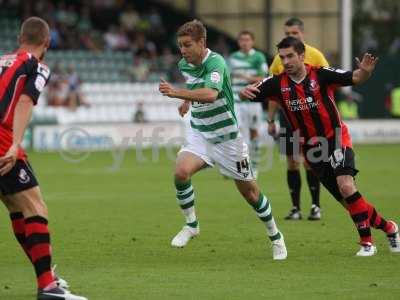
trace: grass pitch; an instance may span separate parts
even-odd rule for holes
[[[232,181],[222,179],[216,170],[201,171],[193,179],[197,202],[196,206],[201,227],[201,235],[183,249],[170,248],[170,240],[183,224],[183,219],[176,203],[172,178],[173,162],[162,152],[158,162],[151,162],[151,152],[145,152],[148,162],[138,162],[132,149],[127,154],[120,169],[110,171],[113,161],[110,153],[94,153],[86,160],[78,164],[67,163],[57,154],[30,153],[30,158],[41,184],[42,190],[50,211],[50,223],[54,253],[54,262],[58,264],[58,273],[70,282],[73,290],[93,300],[152,299],[328,299],[400,299],[400,255],[390,254],[383,233],[374,231],[378,252],[374,258],[360,258],[353,256],[358,249],[356,232],[348,215],[338,203],[323,190],[322,195],[323,220],[318,222],[303,221],[295,222],[282,220],[290,208],[289,197],[286,185],[285,163],[275,151],[272,168],[260,174],[259,184],[272,202],[273,213],[286,239],[289,255],[288,260],[281,262],[272,261],[270,245],[266,238],[264,227],[236,190]],[[400,209],[398,191],[400,172],[400,145],[355,146],[357,166],[361,171],[357,178],[360,191],[387,217],[400,221]],[[11,234],[7,213],[3,207],[0,231],[0,300],[35,300],[35,282],[33,270]],[[310,204],[305,177],[303,175],[302,204],[303,216],[307,216]]]

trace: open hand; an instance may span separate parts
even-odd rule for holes
[[[255,85],[249,85],[244,88],[244,89],[240,91],[240,98],[243,99],[254,99],[260,91]]]
[[[9,172],[14,166],[16,162],[18,154],[19,148],[18,146],[13,144],[8,151],[3,157],[0,157],[0,176],[3,176]]]
[[[162,78],[159,84],[159,91],[163,96],[174,97],[175,93],[175,88],[169,83]]]
[[[379,59],[377,58],[379,57],[375,57],[369,53],[365,53],[361,61],[360,60],[360,59],[356,57],[356,61],[358,68],[365,71],[369,73],[372,73]]]

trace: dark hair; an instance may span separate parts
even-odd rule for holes
[[[179,28],[177,32],[177,36],[179,37],[184,36],[190,36],[193,40],[198,41],[203,37],[205,41],[206,40],[207,34],[206,29],[202,22],[199,22],[201,21],[195,19],[195,20],[188,22],[187,22],[180,27]]]
[[[293,47],[293,48],[297,54],[304,54],[305,52],[305,45],[299,39],[289,36],[281,40],[277,45],[278,50],[281,49]]]
[[[248,30],[243,30],[239,32],[238,37],[241,37],[243,35],[249,35],[252,39],[253,41],[255,38],[254,33],[252,31]]]
[[[20,34],[20,42],[38,46],[46,42],[47,39],[49,39],[49,27],[46,21],[38,17],[30,17],[24,21],[21,27]]]
[[[298,26],[302,32],[303,30],[304,32],[304,24],[302,20],[296,17],[291,17],[293,18],[289,18],[285,23],[285,26]]]

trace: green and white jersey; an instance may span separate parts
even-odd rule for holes
[[[234,96],[235,101],[240,101],[238,94],[245,86],[249,84],[247,80],[242,76],[267,76],[268,72],[268,66],[266,62],[266,59],[263,53],[252,48],[247,54],[240,51],[237,51],[231,54],[228,61],[232,77],[232,85]]]
[[[230,79],[230,74],[225,61],[223,57],[217,53],[207,49],[207,54],[200,65],[195,65],[188,63],[183,57],[178,64],[179,69],[186,80],[186,87],[191,90],[202,88],[210,88],[218,91],[218,95],[217,100],[212,103],[208,103],[192,102],[190,123],[192,128],[197,131],[206,139],[210,142],[216,144],[225,141],[231,140],[236,138],[238,134],[238,127],[236,117],[234,111],[234,103]]]

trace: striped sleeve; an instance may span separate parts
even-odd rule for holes
[[[40,95],[47,83],[50,77],[50,71],[48,67],[44,64],[38,63],[36,59],[31,59],[26,62],[27,72],[27,80],[24,89],[22,93],[30,97],[35,105],[36,105],[38,99]]]

